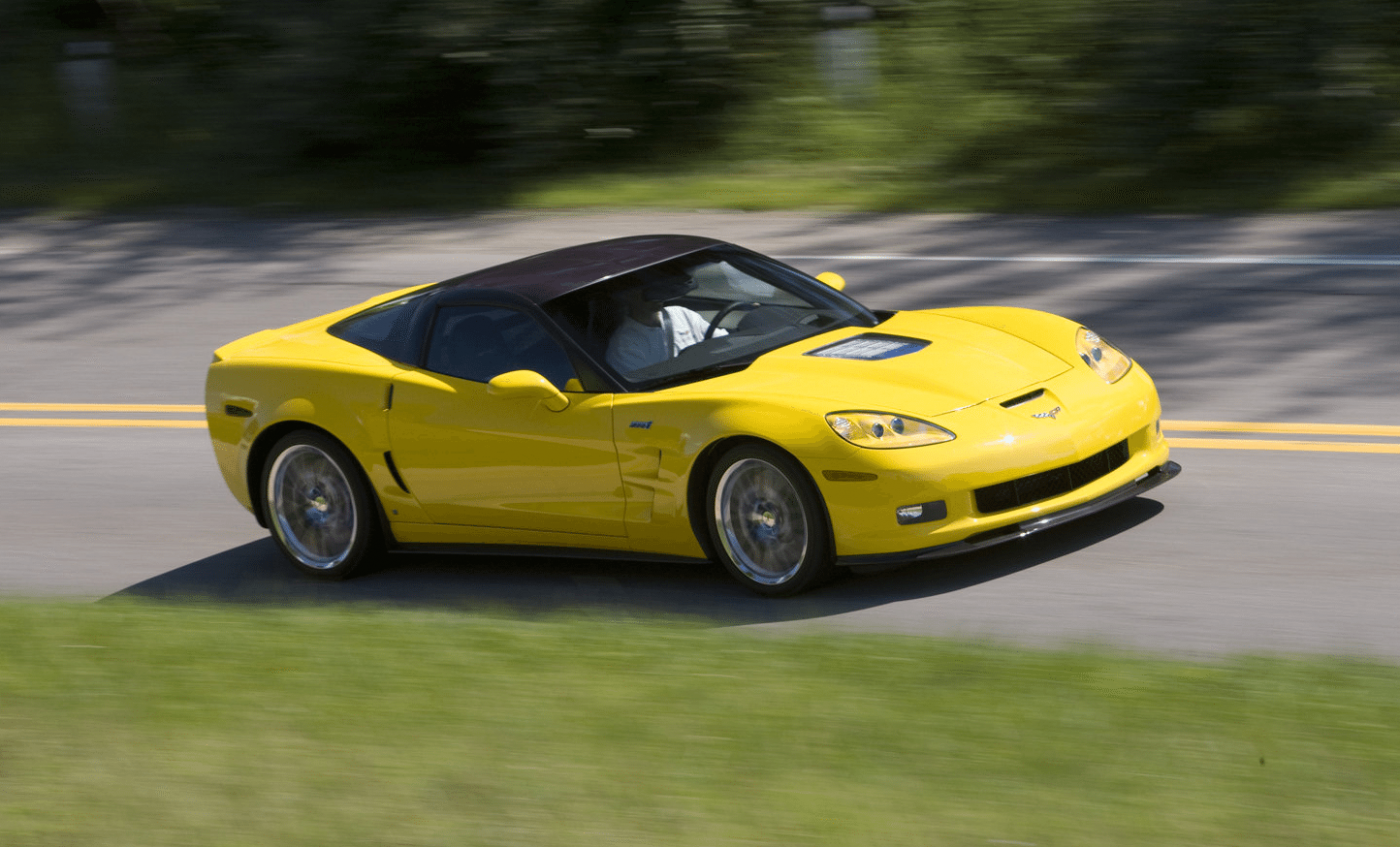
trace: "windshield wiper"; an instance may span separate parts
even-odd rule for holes
[[[657,379],[642,386],[641,390],[649,391],[742,371],[752,364],[753,359],[745,359],[736,361],[728,361],[686,371]]]

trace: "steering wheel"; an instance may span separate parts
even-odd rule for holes
[[[719,310],[706,328],[702,341],[710,339],[724,318],[734,311],[741,308],[750,309],[756,308],[763,304],[757,302],[736,300],[728,303]]]

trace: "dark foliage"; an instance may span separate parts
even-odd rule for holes
[[[114,19],[149,36],[126,54],[180,76],[203,93],[199,109],[220,119],[220,131],[256,148],[267,161],[363,158],[481,164],[517,172],[619,156],[648,156],[712,142],[722,129],[727,107],[748,95],[741,49],[754,25],[790,3],[785,0],[357,0],[291,3],[273,0],[193,4],[150,0],[143,3],[108,3]]]
[[[67,173],[102,156],[109,173],[144,166],[217,173],[226,181],[327,168],[429,170],[441,166],[504,186],[561,170],[665,162],[723,149],[743,105],[798,101],[822,90],[813,55],[823,0],[39,0],[0,1],[0,104],[18,117],[0,128],[0,149],[16,173]],[[1263,206],[1290,181],[1346,161],[1391,161],[1400,95],[1400,4],[1386,0],[871,0],[883,45],[943,44],[944,77],[893,49],[877,60],[887,79],[899,78],[905,98],[956,87],[962,102],[1001,97],[1011,105],[983,123],[940,121],[936,110],[893,109],[872,96],[855,104],[861,127],[896,122],[909,150],[950,124],[960,136],[943,139],[910,181],[911,204],[933,185],[943,200],[958,203],[957,179],[972,187],[972,203],[1036,209],[1040,198],[1094,193],[1085,206],[1176,207],[1194,191],[1213,190]],[[74,122],[55,69],[68,42],[111,40],[115,128],[96,144]],[[833,132],[817,150],[842,156],[843,137]]]
[[[1167,4],[1145,0],[1100,0],[1065,5],[1075,11],[1008,31],[1005,7],[969,3],[960,17],[988,87],[1032,96],[1037,108],[1016,126],[991,128],[966,145],[960,167],[973,171],[1004,171],[1022,166],[1026,194],[1036,191],[1036,178],[1101,179],[1100,190],[1125,192],[1123,205],[1141,205],[1133,190],[1161,192],[1225,185],[1257,195],[1283,179],[1363,152],[1378,142],[1396,117],[1397,26],[1400,10],[1391,0],[1181,0]]]

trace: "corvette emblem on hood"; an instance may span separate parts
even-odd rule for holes
[[[1047,411],[1033,414],[1032,417],[1038,419],[1057,419],[1057,415],[1062,411],[1061,406],[1057,406]]]

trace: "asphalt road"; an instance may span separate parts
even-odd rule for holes
[[[605,616],[693,615],[733,624],[988,637],[1036,644],[1091,643],[1206,656],[1243,652],[1325,652],[1400,659],[1400,492],[1400,213],[1372,212],[1313,216],[1071,219],[967,216],[835,216],[717,213],[523,215],[381,220],[253,219],[194,214],[168,219],[60,220],[15,215],[0,221],[0,596],[91,598],[130,595],[252,602],[372,602],[541,613],[560,610]],[[149,409],[150,404],[198,404],[211,348],[246,333],[312,316],[391,288],[433,280],[559,245],[648,231],[690,232],[732,239],[812,271],[835,270],[848,278],[849,291],[873,307],[906,308],[993,303],[1043,308],[1081,320],[1129,350],[1158,380],[1182,477],[1145,498],[1029,540],[958,559],[842,581],[802,597],[777,602],[753,597],[714,568],[487,557],[395,557],[382,572],[344,584],[322,585],[298,577],[221,485],[203,429],[72,424],[75,419],[196,420],[198,415]],[[1309,424],[1301,432],[1221,433],[1191,423]],[[63,408],[72,403],[112,405],[102,413]]]

